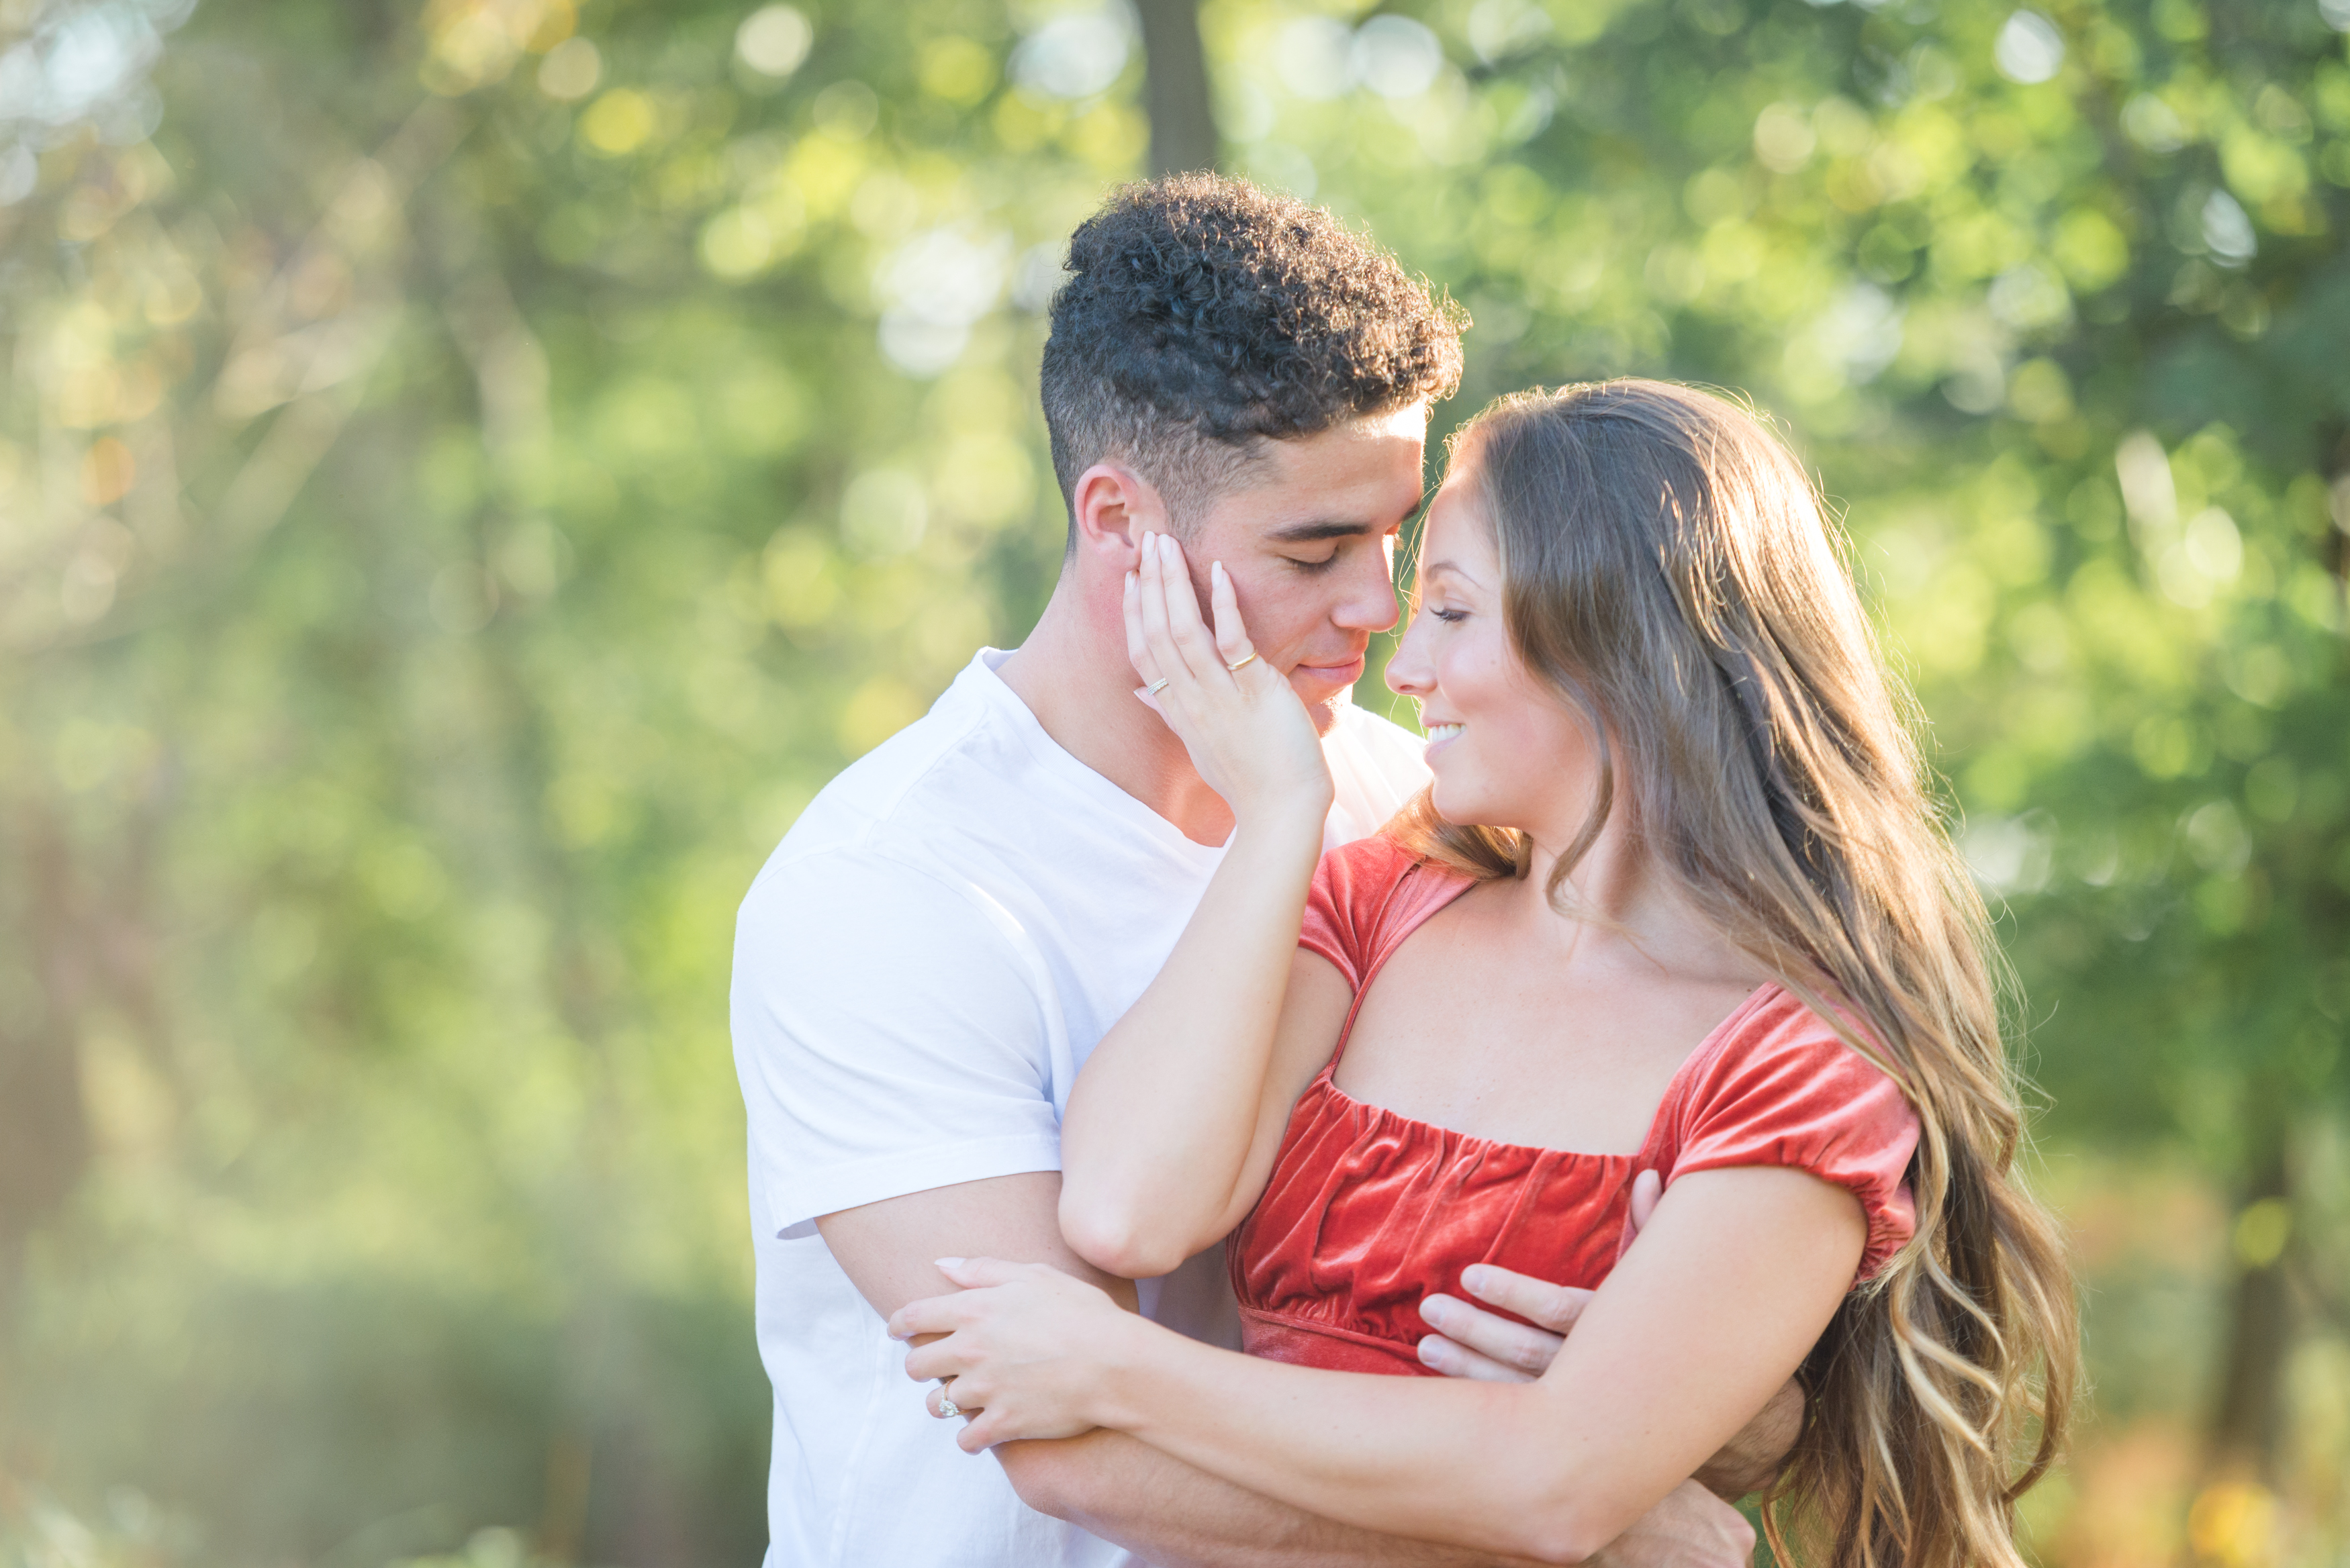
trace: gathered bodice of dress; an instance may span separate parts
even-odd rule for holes
[[[1404,938],[1473,884],[1469,877],[1417,861],[1392,841],[1376,837],[1330,852],[1318,871],[1300,943],[1339,967],[1356,995],[1332,1057],[1295,1105],[1264,1193],[1228,1245],[1228,1261],[1251,1355],[1345,1370],[1425,1374],[1416,1345],[1428,1332],[1417,1306],[1430,1293],[1462,1293],[1461,1271],[1484,1262],[1566,1285],[1596,1289],[1626,1247],[1630,1187],[1638,1171],[1657,1169],[1669,1182],[1697,1170],[1750,1165],[1794,1166],[1855,1191],[1869,1221],[1859,1280],[1870,1277],[1910,1237],[1915,1221],[1905,1177],[1919,1126],[1895,1083],[1782,986],[1762,985],[1710,1033],[1674,1074],[1638,1154],[1589,1154],[1510,1144],[1461,1133],[1352,1098],[1333,1079],[1367,988]]]

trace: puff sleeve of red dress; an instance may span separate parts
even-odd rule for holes
[[[1856,1282],[1870,1280],[1915,1232],[1915,1209],[1906,1176],[1920,1134],[1919,1121],[1895,1081],[1790,992],[1774,985],[1762,988],[1687,1063],[1668,1094],[1651,1137],[1656,1164],[1668,1183],[1702,1170],[1759,1166],[1798,1168],[1854,1193],[1866,1219],[1867,1237]]]
[[[1316,867],[1304,915],[1299,945],[1323,957],[1337,967],[1359,999],[1369,976],[1399,942],[1433,913],[1474,884],[1471,877],[1423,863],[1392,839],[1378,834],[1327,852]]]

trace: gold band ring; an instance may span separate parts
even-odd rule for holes
[[[1235,672],[1257,658],[1257,653],[1253,649],[1239,660],[1227,664],[1228,670]]]

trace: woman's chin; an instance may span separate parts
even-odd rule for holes
[[[1480,827],[1500,831],[1525,831],[1513,819],[1523,814],[1505,809],[1501,803],[1478,797],[1471,793],[1457,788],[1448,791],[1440,777],[1432,785],[1430,803],[1436,816],[1448,826],[1455,827]]]
[[[1468,793],[1458,789],[1448,791],[1440,777],[1431,787],[1430,803],[1438,817],[1449,826],[1489,826],[1477,808],[1478,803],[1472,798],[1463,798]]]

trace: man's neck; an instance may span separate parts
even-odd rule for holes
[[[1203,845],[1222,846],[1230,836],[1234,820],[1223,801],[1201,780],[1181,742],[1159,717],[1134,695],[1139,683],[1126,654],[1123,623],[1090,613],[1079,598],[1073,576],[1065,576],[1028,638],[998,670],[999,675],[1061,748]]]

